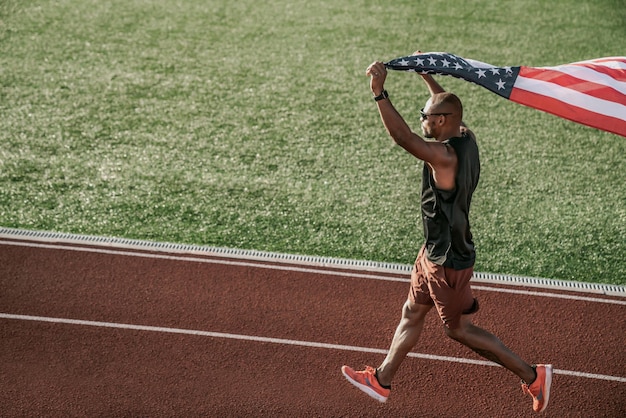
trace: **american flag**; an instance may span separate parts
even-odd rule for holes
[[[529,67],[525,66],[507,67],[499,67],[478,61],[443,52],[433,52],[402,57],[384,63],[388,69],[417,72],[423,74],[449,75],[477,84],[511,101],[550,113],[575,122],[626,137],[626,57],[610,57],[578,62],[552,67]]]

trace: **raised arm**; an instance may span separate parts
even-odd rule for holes
[[[439,84],[431,75],[427,74],[421,74],[421,76],[427,86],[429,91],[431,95],[432,96],[436,94],[445,92],[445,91]]]
[[[387,96],[383,94],[384,90],[384,83],[386,78],[387,72],[382,62],[374,62],[366,69],[366,75],[371,77],[370,82],[371,90],[375,97],[381,119],[389,134],[396,143],[417,158],[426,162],[436,167],[448,167],[456,164],[456,157],[449,147],[437,141],[426,141],[421,137],[412,131],[401,115],[397,111]]]

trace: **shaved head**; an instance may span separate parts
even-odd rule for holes
[[[455,94],[447,92],[443,92],[432,95],[427,104],[428,113],[433,113],[437,112],[442,113],[452,113],[454,117],[453,119],[458,119],[459,123],[463,117],[463,107],[461,101]]]
[[[460,135],[460,128],[462,124],[463,108],[461,101],[456,95],[448,92],[441,92],[431,96],[426,103],[425,107],[421,112],[422,130],[426,138],[436,138],[445,137],[444,139]]]

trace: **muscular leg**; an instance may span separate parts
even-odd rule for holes
[[[518,376],[524,381],[530,383],[535,379],[536,375],[534,369],[502,343],[497,337],[485,330],[476,326],[472,323],[470,315],[463,315],[461,319],[461,324],[459,328],[455,329],[451,329],[445,327],[446,334],[451,338],[465,345],[483,357],[489,360],[497,363],[503,366]]]
[[[386,358],[377,369],[378,371],[377,377],[380,384],[386,386],[390,385],[392,380],[400,365],[406,356],[417,343],[422,331],[425,317],[432,307],[432,305],[425,305],[417,304],[407,300],[403,307],[401,319],[396,330]]]

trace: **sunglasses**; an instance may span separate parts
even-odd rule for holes
[[[428,113],[428,114],[424,112],[424,108],[423,107],[420,111],[420,116],[421,120],[425,120],[430,116],[438,116],[442,115],[447,116],[445,115],[450,115],[453,114],[449,112],[447,113]]]

